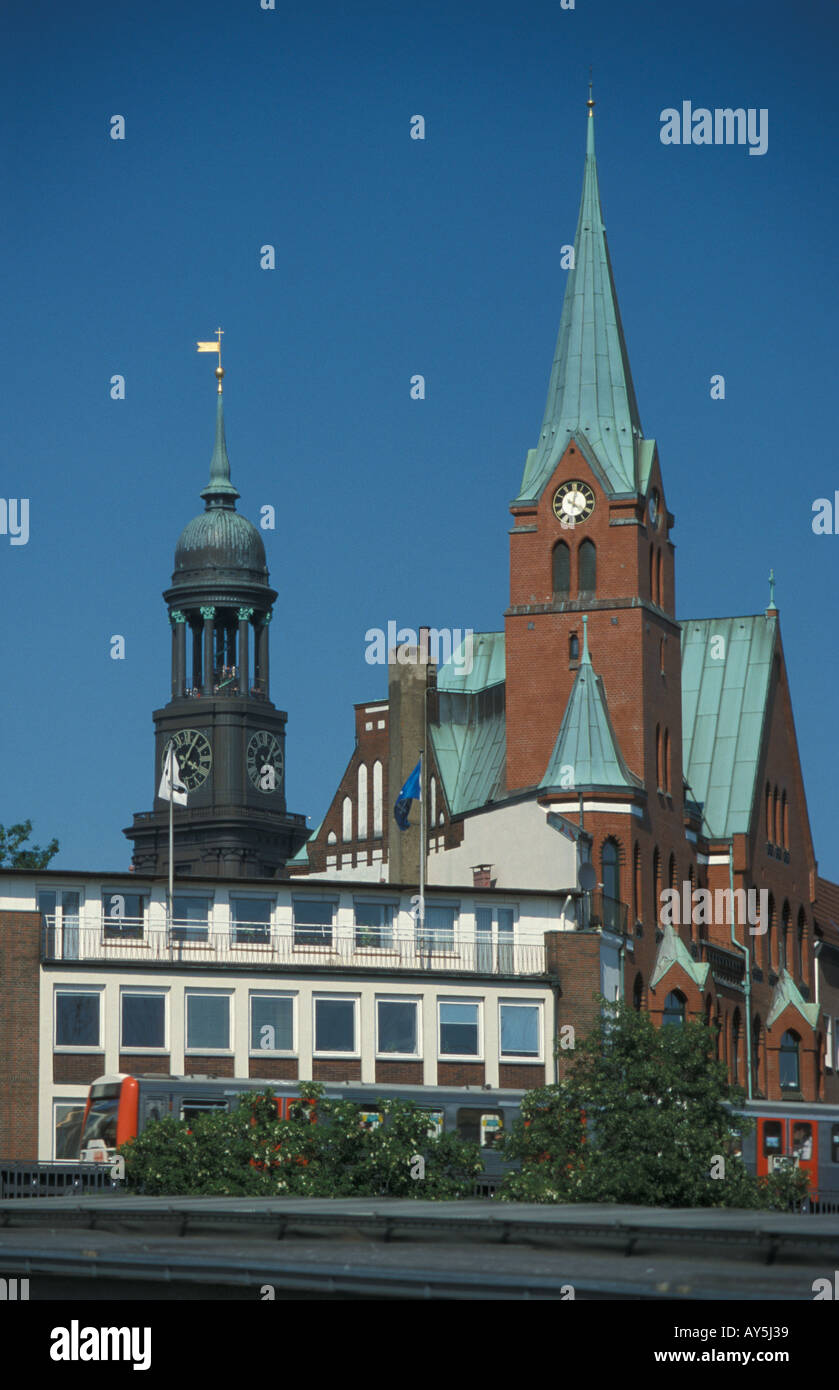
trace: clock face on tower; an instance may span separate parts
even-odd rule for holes
[[[247,767],[250,780],[256,789],[268,793],[275,791],[282,786],[284,759],[282,744],[276,735],[267,731],[261,730],[253,734],[249,741],[247,751]]]
[[[189,791],[195,790],[205,782],[212,768],[212,750],[207,738],[199,731],[192,729],[184,729],[175,734],[171,740],[182,779]],[[162,766],[165,770],[168,754],[169,742],[163,750]]]
[[[575,480],[564,483],[556,490],[553,500],[553,510],[556,517],[561,521],[578,524],[587,520],[592,514],[595,504],[595,496],[590,486],[582,481]]]

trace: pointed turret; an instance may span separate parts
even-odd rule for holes
[[[199,495],[206,500],[206,509],[212,506],[235,507],[235,501],[241,496],[230,481],[230,466],[227,450],[224,426],[221,380],[220,379],[217,400],[215,445],[211,461],[209,484]]]
[[[612,725],[601,681],[594,672],[588,648],[587,618],[583,615],[583,649],[580,663],[560,730],[547,769],[540,785],[544,788],[575,787],[638,787],[642,784],[627,768]],[[572,769],[573,784],[568,781],[567,770]]]
[[[623,493],[637,491],[642,431],[614,285],[600,203],[594,140],[593,101],[588,97],[587,143],[582,197],[574,244],[574,266],[569,272],[543,424],[538,445],[528,452],[519,501],[533,501],[541,495],[572,435],[588,444],[608,492]]]

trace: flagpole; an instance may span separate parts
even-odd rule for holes
[[[173,768],[173,742],[170,741],[168,753],[169,799],[169,860],[168,864],[169,874],[169,926],[170,938],[173,928],[173,817],[174,795]]]

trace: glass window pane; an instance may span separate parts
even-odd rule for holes
[[[294,944],[315,945],[331,945],[334,910],[334,904],[330,901],[307,899],[295,899],[293,903],[294,923]]]
[[[441,1003],[440,1008],[440,1054],[474,1056],[478,1055],[478,1004]]]
[[[315,1050],[319,1052],[355,1052],[355,1030],[354,1026],[355,1006],[353,1000],[335,1000],[317,999],[315,1003]]]
[[[289,1052],[293,1050],[293,998],[280,996],[255,996],[251,1000],[251,1051],[284,1051]]]
[[[81,1131],[85,1108],[85,1100],[56,1103],[54,1110],[55,1129],[54,1134],[54,1155],[56,1159],[79,1159]]]
[[[384,947],[392,947],[392,923],[393,909],[391,904],[355,901],[355,946]]]
[[[56,995],[56,1046],[99,1046],[99,994],[61,992]]]
[[[209,898],[200,898],[180,896],[176,894],[173,898],[173,936],[179,939],[205,941],[207,936],[210,902]]]
[[[270,928],[273,903],[269,900],[231,898],[231,918],[236,942],[266,942],[270,940]]]
[[[228,996],[187,995],[187,1049],[227,1049],[229,1045],[229,1000]]]
[[[378,1052],[385,1053],[415,1054],[417,1050],[417,1006],[415,1001],[391,1001],[379,1000],[378,1005]]]
[[[539,1055],[539,1006],[501,1005],[501,1051],[503,1055],[532,1057]]]
[[[165,1047],[165,999],[163,995],[148,995],[128,993],[122,995],[122,1047],[135,1046],[161,1048]]]

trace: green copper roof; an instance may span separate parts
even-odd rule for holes
[[[602,682],[593,670],[587,642],[587,617],[583,616],[583,653],[562,723],[547,769],[540,785],[544,788],[603,786],[639,788],[642,784],[627,768],[611,723]]]
[[[694,798],[704,804],[705,822],[714,836],[723,837],[749,830],[777,629],[777,618],[761,615],[735,618],[691,620],[682,622],[682,672],[683,768]]]
[[[818,1003],[805,1001],[789,972],[783,968],[775,988],[765,1026],[769,1029],[789,1005],[793,1006],[812,1028],[817,1028],[819,1021],[820,1007]]]
[[[569,272],[540,442],[527,456],[519,501],[537,500],[553,472],[572,435],[585,438],[599,464],[607,490],[614,493],[635,492],[638,486],[637,442],[642,432],[614,285],[600,203],[594,142],[594,123],[591,111],[587,124],[587,145],[582,197],[574,244],[574,268]]]
[[[465,671],[465,649],[453,654],[453,660],[439,668],[438,681],[440,723],[428,725],[431,742],[450,813],[454,815],[479,808],[505,795],[506,728],[504,706],[505,646],[503,633],[474,633],[471,638],[472,654],[471,670]]]
[[[208,486],[199,495],[206,500],[206,505],[234,505],[236,500],[240,495],[230,480],[230,466],[227,450],[224,427],[222,395],[219,391],[217,398],[216,431],[215,444],[210,467],[210,478]]]
[[[672,925],[668,924],[663,929],[663,936],[659,946],[653,971],[650,980],[651,987],[655,989],[674,964],[679,964],[700,990],[704,989],[705,983],[710,967],[707,962],[701,963],[694,960],[689,950]]]

